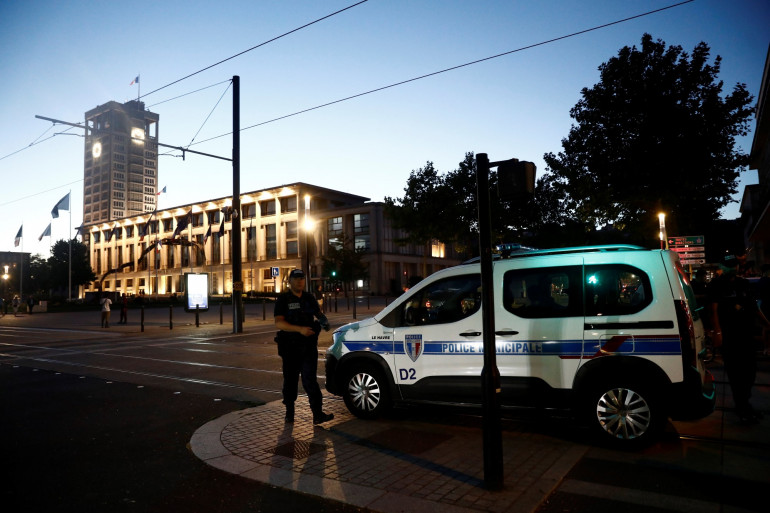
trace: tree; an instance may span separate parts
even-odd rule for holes
[[[367,254],[367,249],[353,247],[353,242],[347,237],[343,235],[342,240],[343,242],[341,246],[330,244],[327,250],[327,256],[323,257],[323,272],[324,276],[332,277],[343,284],[343,289],[346,295],[348,289],[347,285],[356,280],[368,278],[368,265],[363,261],[363,257]]]
[[[448,219],[453,219],[449,210],[457,198],[450,194],[442,178],[434,167],[433,163],[428,161],[425,167],[411,172],[404,189],[405,195],[401,198],[385,197],[385,212],[395,229],[402,230],[404,236],[396,241],[401,244],[413,244],[426,247],[424,254],[429,254],[428,248],[433,240],[440,240],[444,242],[451,242],[453,234]]]
[[[69,242],[63,239],[56,242],[53,246],[51,252],[51,256],[48,260],[48,264],[50,271],[50,280],[49,285],[51,289],[62,291],[66,294],[69,281],[70,255]],[[72,259],[71,263],[72,277],[71,283],[73,288],[90,283],[96,279],[89,262],[88,247],[76,239],[72,239],[71,243],[72,247]]]
[[[29,285],[31,293],[38,296],[47,296],[50,289],[50,281],[51,277],[50,268],[47,260],[40,255],[33,255],[30,259],[30,270],[29,274],[30,278],[30,285]]]
[[[453,171],[441,176],[430,161],[425,167],[411,173],[402,198],[386,198],[386,211],[395,228],[403,230],[407,235],[400,242],[426,245],[435,239],[454,246],[455,250],[469,257],[478,255],[478,205],[476,159],[473,152],[466,152],[464,158]],[[500,199],[497,190],[498,183],[496,167],[489,173],[490,212],[493,242],[516,242],[527,243],[534,240],[545,241],[548,237],[537,237],[540,232],[557,240],[561,240],[554,229],[563,218],[549,183],[542,180],[538,181],[534,198],[523,198],[513,201]],[[511,155],[495,157],[495,160],[507,160]]]
[[[743,84],[736,84],[731,94],[722,97],[723,83],[717,80],[721,63],[719,55],[709,64],[710,47],[701,41],[689,56],[678,46],[666,47],[664,42],[644,33],[640,47],[623,47],[617,55],[599,67],[600,83],[581,91],[582,98],[569,113],[575,122],[558,155],[549,152],[544,157],[551,174],[551,187],[563,210],[589,233],[598,227],[612,225],[619,235],[633,241],[647,241],[657,233],[657,212],[667,213],[668,233],[699,233],[705,224],[719,218],[719,210],[731,201],[731,195],[737,192],[737,179],[747,162],[747,156],[736,149],[735,138],[747,134],[753,99]]]

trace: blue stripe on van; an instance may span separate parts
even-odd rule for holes
[[[496,354],[501,356],[508,355],[558,356],[564,358],[574,358],[584,356],[583,348],[585,344],[585,356],[589,358],[601,356],[603,353],[598,350],[600,340],[575,340],[549,341],[534,340],[524,341],[496,342]],[[611,354],[631,354],[643,356],[664,355],[677,355],[681,353],[680,339],[675,335],[633,337],[633,341],[628,337],[623,336],[603,341],[602,349]],[[424,343],[422,354],[429,355],[483,355],[483,341],[431,341]],[[357,341],[347,340],[343,343],[349,351],[369,351],[381,354],[405,354],[403,342],[383,341]]]

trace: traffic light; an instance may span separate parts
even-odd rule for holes
[[[523,199],[534,194],[535,184],[535,176],[536,166],[533,162],[520,161],[516,159],[511,159],[499,163],[497,168],[498,184],[498,192],[500,199],[507,200],[512,200]]]
[[[337,270],[332,270],[331,272],[331,276],[334,277],[336,277],[337,272],[335,271]]]

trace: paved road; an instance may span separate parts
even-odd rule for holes
[[[259,484],[209,467],[191,453],[187,444],[195,430],[211,419],[249,405],[241,402],[161,388],[74,374],[3,364],[0,368],[0,419],[0,437],[3,441],[3,475],[0,498],[4,511],[47,512],[256,512],[285,512],[308,511],[353,513],[361,510],[354,507],[283,489]]]

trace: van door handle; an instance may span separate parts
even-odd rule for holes
[[[518,331],[512,330],[503,330],[499,331],[494,332],[496,335],[505,336],[509,336],[518,335],[519,333]]]
[[[458,335],[465,337],[473,337],[480,336],[482,333],[478,331],[468,331],[461,333]]]

